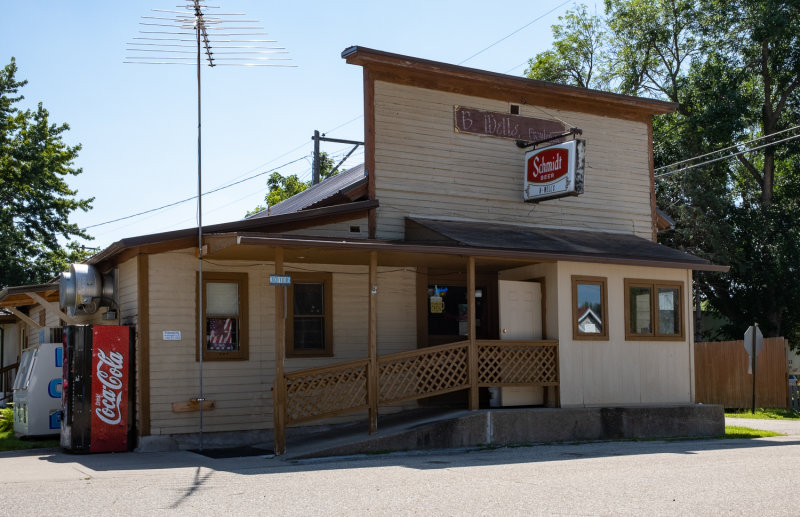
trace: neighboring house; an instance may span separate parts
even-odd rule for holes
[[[101,273],[116,271],[115,313],[70,317],[82,322],[131,324],[137,327],[137,431],[141,443],[193,436],[199,431],[197,401],[202,367],[204,432],[245,432],[274,437],[280,452],[285,426],[368,418],[374,431],[379,413],[413,407],[432,396],[451,393],[449,402],[476,409],[487,405],[489,387],[525,388],[517,403],[561,407],[691,404],[694,400],[691,307],[692,271],[727,269],[654,242],[659,221],[655,200],[652,154],[652,116],[674,111],[675,104],[536,81],[356,47],[344,50],[343,58],[364,70],[365,163],[247,219],[204,227],[201,263],[196,228],[122,239],[87,261]],[[561,135],[579,127],[585,144],[583,194],[533,203],[523,202],[526,154],[516,143]],[[291,286],[270,286],[270,275],[291,276]],[[600,304],[593,317],[578,310],[587,303]],[[549,175],[559,159],[546,159],[542,174]]]

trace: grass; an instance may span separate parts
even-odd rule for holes
[[[758,419],[775,420],[800,420],[800,414],[796,411],[784,409],[769,409],[757,408],[754,414],[749,410],[730,411],[725,413],[726,417]]]
[[[740,439],[744,438],[747,439],[769,437],[782,435],[781,433],[738,426],[725,426],[725,435],[721,438],[730,439]]]
[[[15,436],[13,430],[8,430],[6,431],[0,432],[0,452],[7,451],[41,448],[50,448],[59,446],[59,441],[57,438],[35,439],[21,439]]]

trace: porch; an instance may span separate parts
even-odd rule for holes
[[[370,410],[370,432],[377,430],[377,407],[469,389],[471,409],[478,409],[478,389],[484,387],[539,386],[547,390],[557,390],[559,382],[558,369],[558,341],[532,341],[468,340],[454,343],[377,357],[376,367],[371,367],[370,358],[284,374],[280,391],[286,399],[278,404],[285,409],[285,425],[296,425],[361,410]]]

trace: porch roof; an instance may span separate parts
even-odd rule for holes
[[[707,260],[648,240],[631,234],[553,228],[533,227],[465,221],[451,221],[416,218],[406,218],[406,243],[491,249],[515,250],[521,252],[541,254],[552,259],[597,262],[617,262],[629,264],[639,263],[652,266],[688,268],[696,270],[727,271],[729,266],[716,265]]]
[[[209,237],[209,258],[237,260],[271,260],[274,248],[281,247],[287,250],[286,260],[302,262],[365,264],[369,256],[366,252],[375,251],[381,253],[381,264],[394,266],[424,264],[447,267],[468,256],[481,257],[485,266],[537,261],[542,262],[568,261],[633,265],[714,271],[728,271],[728,267],[713,264],[706,260],[632,235],[593,231],[549,229],[475,222],[448,221],[407,218],[405,241],[385,241],[366,239],[339,239],[280,234],[234,233]]]

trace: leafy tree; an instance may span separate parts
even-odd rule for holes
[[[541,53],[529,60],[529,67],[525,74],[529,77],[547,81],[569,84],[590,88],[602,88],[606,86],[605,78],[602,74],[607,56],[607,38],[602,19],[595,15],[588,15],[586,5],[581,5],[559,17],[560,23],[552,26],[554,40],[552,49]]]
[[[63,246],[59,243],[59,238],[80,237],[86,239],[92,238],[69,220],[70,213],[77,210],[89,211],[93,199],[78,199],[76,191],[69,188],[63,178],[68,175],[78,175],[83,171],[73,166],[81,145],[69,146],[62,141],[62,136],[70,127],[66,124],[50,124],[47,111],[40,102],[36,110],[22,110],[15,105],[24,98],[17,93],[28,81],[16,81],[17,66],[13,57],[10,63],[0,70],[0,287],[45,282],[67,267],[69,263],[82,260],[87,256],[75,241]]]
[[[273,172],[270,176],[267,181],[268,192],[265,196],[265,205],[259,205],[252,210],[248,211],[245,217],[248,217],[262,211],[303,191],[311,186],[311,181],[302,182],[296,174],[288,176],[283,176],[277,172]],[[320,182],[339,173],[339,169],[334,171],[335,164],[333,159],[326,152],[320,152]]]
[[[681,104],[676,113],[655,118],[653,124],[655,165],[659,166],[729,147],[736,157],[659,178],[656,185],[659,205],[677,221],[676,230],[659,234],[660,241],[732,267],[729,274],[696,273],[695,286],[700,298],[732,323],[725,330],[728,337],[738,337],[749,322],[758,320],[766,334],[800,337],[800,276],[795,274],[800,266],[800,160],[797,140],[748,151],[747,141],[791,128],[800,121],[800,4],[797,0],[606,0],[604,27],[606,42],[599,38],[599,53],[608,55],[598,75],[607,78],[607,89],[623,93],[656,97]],[[558,52],[558,40],[587,37],[574,29],[559,36],[553,50]],[[533,62],[528,76],[541,78]],[[561,82],[580,85],[575,79]]]

